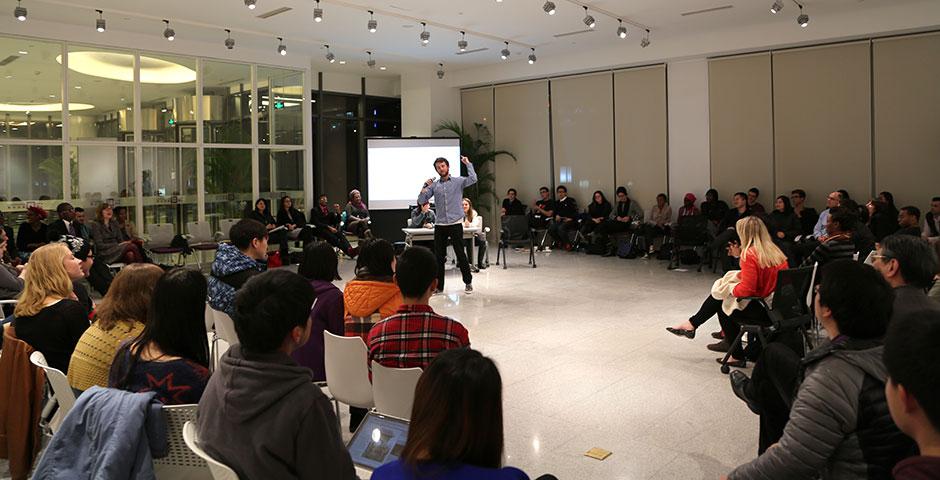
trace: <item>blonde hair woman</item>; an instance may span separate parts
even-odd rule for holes
[[[724,333],[724,340],[708,346],[709,350],[720,352],[727,352],[740,330],[739,322],[756,323],[769,322],[762,308],[757,302],[736,301],[735,298],[750,297],[767,298],[772,294],[776,286],[778,271],[788,268],[786,256],[773,242],[765,225],[759,217],[751,216],[737,220],[735,227],[741,243],[729,243],[728,251],[729,255],[740,258],[740,270],[730,271],[713,285],[711,293],[705,300],[697,313],[681,324],[674,327],[667,327],[667,331],[675,335],[694,339],[696,329],[717,313]],[[733,353],[728,365],[735,367],[745,367],[744,353],[739,345]]]
[[[94,322],[82,335],[71,357],[68,374],[69,383],[75,389],[84,391],[95,385],[107,387],[109,372],[116,353],[122,342],[135,338],[142,332],[147,322],[152,293],[157,282],[164,273],[160,267],[152,264],[139,263],[126,266],[116,275],[107,293],[96,309]]]
[[[462,203],[465,216],[463,223],[464,228],[482,228],[483,224],[483,219],[474,208],[471,199],[464,197]],[[486,235],[483,232],[475,234],[478,251],[476,268],[477,270],[486,268],[483,262],[486,250]],[[472,244],[469,238],[464,240],[467,259],[472,262]]]
[[[33,252],[26,267],[24,287],[14,311],[15,318],[13,324],[17,336],[44,355],[49,365],[64,372],[68,369],[69,360],[77,342],[89,325],[88,312],[75,298],[71,278],[81,278],[81,263],[63,243],[55,243],[41,246]]]

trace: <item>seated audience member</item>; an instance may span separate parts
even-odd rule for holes
[[[473,207],[471,200],[463,197],[462,206],[464,213],[463,228],[483,228],[483,218]],[[478,249],[476,267],[481,270],[486,268],[484,261],[487,246],[486,233],[482,232],[474,234],[476,245]],[[464,239],[464,245],[468,261],[473,261],[472,250],[473,242],[469,239]]]
[[[205,300],[207,293],[206,279],[199,271],[183,268],[174,268],[160,277],[154,288],[144,329],[135,339],[122,345],[115,355],[108,378],[108,386],[132,392],[155,391],[160,402],[170,405],[199,403],[209,377],[209,351],[205,329]]]
[[[879,200],[872,200],[865,205],[869,215],[868,222],[868,226],[876,242],[880,242],[884,238],[896,232],[899,227],[897,220],[897,216],[892,217],[887,212],[887,205],[883,202]]]
[[[766,212],[766,210],[763,205],[759,201],[760,191],[757,187],[753,187],[747,191],[747,201],[748,207],[751,212],[755,214],[762,214]]]
[[[811,236],[815,225],[818,219],[819,215],[815,209],[810,207],[805,206],[806,192],[801,189],[794,189],[790,195],[793,211],[799,220],[801,226],[800,235],[804,237]]]
[[[200,444],[209,455],[230,467],[243,479],[357,479],[349,453],[344,445],[330,401],[312,381],[310,369],[295,363],[290,355],[310,338],[313,329],[310,310],[316,296],[312,287],[301,276],[278,268],[251,279],[237,295],[234,322],[239,341],[224,354],[199,403],[196,426]]]
[[[411,228],[433,228],[434,224],[436,221],[435,212],[430,207],[430,202],[426,202],[412,209],[408,227]]]
[[[581,233],[587,238],[606,220],[611,214],[613,208],[602,192],[599,190],[593,193],[592,202],[588,205],[586,218],[585,218],[581,227]]]
[[[547,229],[555,215],[556,203],[551,197],[550,190],[544,186],[539,189],[540,198],[534,202],[532,210],[530,213],[532,216],[530,224],[533,228],[540,229]]]
[[[747,194],[743,192],[736,192],[732,198],[732,208],[727,211],[717,227],[717,233],[709,247],[711,250],[716,252],[725,247],[731,242],[737,240],[736,225],[737,221],[752,214],[747,205]]]
[[[842,203],[842,208],[854,213],[856,218],[855,228],[852,237],[858,257],[863,261],[874,250],[876,241],[866,222],[868,212],[866,208],[857,204],[854,200],[848,200]]]
[[[767,449],[756,459],[733,470],[727,477],[732,480],[745,479],[888,478],[891,468],[912,450],[912,442],[891,422],[885,399],[886,370],[882,358],[882,340],[891,317],[893,295],[887,283],[874,269],[850,260],[840,260],[824,266],[815,301],[815,314],[827,333],[828,341],[806,355],[802,362],[805,374],[792,404],[788,421],[776,446]]]
[[[436,314],[428,303],[437,287],[436,256],[425,247],[411,247],[402,254],[397,265],[395,276],[404,301],[396,313],[373,326],[369,334],[369,360],[391,368],[408,368],[417,367],[426,369],[433,358],[441,352],[448,349],[468,347],[470,343],[468,332],[464,326],[454,319]]]
[[[799,382],[800,362],[803,352],[802,345],[785,344],[773,342],[763,350],[754,367],[752,378],[748,380],[743,373],[733,371],[731,380],[736,394],[747,402],[754,412],[760,414],[760,454],[780,439],[790,413],[791,396]],[[936,257],[929,249],[925,241],[910,236],[894,235],[887,237],[872,259],[872,265],[894,290],[891,323],[911,312],[933,309],[940,310],[940,305],[926,298],[923,287],[929,284],[938,264]]]
[[[69,271],[71,281],[75,297],[85,310],[87,315],[91,313],[94,309],[94,303],[90,297],[88,290],[82,281],[89,275],[90,267],[95,261],[88,243],[78,237],[66,236],[61,238],[61,243],[69,249],[75,259],[79,261],[80,268],[76,271]]]
[[[556,195],[554,217],[548,228],[549,235],[553,238],[556,248],[564,248],[569,251],[571,247],[568,233],[578,227],[578,219],[580,215],[576,200],[567,196],[567,188],[563,185],[556,187]]]
[[[133,222],[129,218],[129,214],[127,206],[118,206],[113,208],[114,218],[117,222],[124,240],[128,240],[140,246],[143,243],[141,238],[137,234],[136,227]]]
[[[96,219],[91,225],[91,234],[97,259],[105,265],[115,263],[132,263],[144,261],[144,257],[139,247],[129,238],[125,236],[118,221],[114,219],[114,210],[108,203],[102,203],[96,210]]]
[[[51,367],[67,373],[70,358],[78,341],[89,325],[88,312],[76,299],[71,279],[82,276],[80,262],[63,243],[42,245],[33,252],[25,270],[24,287],[15,306],[13,323],[17,337],[42,353]]]
[[[885,340],[884,351],[884,362],[888,375],[885,392],[887,404],[895,425],[918,444],[919,455],[904,459],[894,466],[892,473],[895,480],[919,480],[940,478],[940,378],[937,374],[940,369],[940,311],[921,313],[893,320]]]
[[[769,318],[759,303],[745,300],[737,301],[740,297],[757,297],[766,298],[772,295],[776,287],[778,271],[788,268],[786,256],[773,242],[763,222],[756,216],[741,218],[736,224],[736,229],[742,243],[729,245],[729,255],[740,258],[740,272],[730,272],[714,283],[710,294],[703,303],[698,312],[687,321],[673,327],[667,327],[668,332],[691,339],[695,337],[696,329],[717,313],[725,335],[724,340],[707,346],[710,351],[727,352],[740,331],[740,323],[760,324],[769,323]],[[739,345],[729,359],[729,365],[745,367],[744,352]]]
[[[370,217],[368,209],[362,200],[361,194],[359,190],[355,189],[349,192],[349,200],[344,210],[345,216],[345,231],[354,235],[360,238],[372,238],[372,234],[369,225]]]
[[[276,221],[277,225],[286,227],[285,233],[289,241],[301,241],[305,245],[311,241],[314,237],[314,233],[312,229],[307,226],[307,220],[304,214],[296,208],[295,208],[291,197],[286,195],[280,198]]]
[[[828,235],[827,230],[828,217],[833,209],[839,208],[843,199],[840,192],[834,191],[827,196],[827,208],[821,212],[817,221],[813,229],[812,237],[819,241],[821,241]]]
[[[305,247],[304,258],[298,268],[298,273],[308,281],[315,292],[316,300],[310,312],[311,328],[310,340],[292,352],[291,356],[298,364],[310,368],[314,382],[326,381],[324,361],[324,330],[339,336],[344,336],[343,292],[332,283],[341,279],[338,272],[338,258],[331,246],[323,242],[316,242]]]
[[[8,242],[7,254],[13,259],[19,259],[16,251],[16,237],[12,228],[5,223],[5,215],[0,211],[0,227],[6,234],[9,244]]]
[[[937,242],[940,238],[940,197],[934,197],[931,202],[931,209],[926,213],[923,226],[922,236],[932,242]]]
[[[250,277],[262,272],[267,268],[266,259],[267,255],[268,235],[267,230],[263,224],[254,220],[244,219],[231,226],[229,233],[230,244],[223,243],[219,245],[208,279],[209,304],[212,308],[232,315],[235,293]]]
[[[273,243],[278,244],[281,260],[283,265],[289,264],[289,243],[287,233],[284,229],[275,231],[277,227],[277,221],[270,212],[267,206],[267,201],[260,197],[255,203],[255,208],[244,217],[248,219],[254,220],[264,225],[268,234],[268,243]]]
[[[316,227],[316,236],[323,239],[331,245],[341,250],[349,257],[354,258],[358,253],[358,247],[352,247],[341,231],[341,212],[337,211],[339,206],[338,204],[334,204],[334,211],[328,210],[328,198],[326,194],[321,194],[318,200],[318,205],[311,210],[311,219]]]
[[[84,277],[93,288],[102,295],[106,295],[114,276],[109,267],[105,264],[96,260],[90,241],[84,238],[67,235],[59,240],[67,244],[74,256],[81,261],[81,266]]]
[[[705,216],[711,225],[710,232],[713,236],[717,231],[718,224],[720,224],[729,208],[726,202],[719,199],[718,191],[713,188],[707,191],[705,195],[705,199],[700,206],[702,214]]]
[[[695,203],[697,199],[693,193],[686,193],[683,199],[683,206],[680,207],[677,214],[677,218],[687,217],[692,216],[696,216],[700,214],[700,211],[698,207],[696,207]]]
[[[90,230],[86,222],[86,217],[85,210],[80,207],[74,207],[74,223],[76,230],[81,238],[91,239],[91,235]]]
[[[31,253],[48,242],[47,225],[42,221],[48,217],[48,213],[41,207],[37,206],[29,206],[26,212],[26,221],[20,224],[16,239],[16,243],[17,251],[21,260],[27,261]]]
[[[143,330],[147,322],[153,290],[158,280],[164,273],[160,267],[152,264],[133,264],[122,269],[116,276],[111,288],[96,308],[94,321],[80,338],[71,357],[68,373],[69,383],[73,389],[84,391],[94,386],[107,387],[109,372],[117,351],[123,342],[136,338]]]
[[[880,272],[895,292],[894,318],[905,315],[910,312],[931,309],[940,310],[940,305],[930,300],[925,293],[931,286],[938,269],[938,259],[935,251],[925,240],[908,235],[896,234],[884,238],[871,258],[871,265]]]
[[[898,217],[899,228],[896,233],[905,235],[922,236],[922,231],[920,225],[920,220],[921,212],[916,206],[906,206],[901,208]]]
[[[385,239],[375,239],[363,242],[355,269],[355,278],[346,284],[343,294],[343,300],[345,309],[344,324],[345,336],[358,336],[368,346],[368,336],[372,327],[382,319],[394,314],[402,303],[402,295],[394,279],[396,260],[393,246]],[[350,406],[350,432],[354,431],[366,414],[365,409]]]
[[[13,266],[7,254],[10,241],[5,230],[0,229],[0,300],[15,299],[23,289],[24,285],[24,276],[22,272],[25,266]]]
[[[507,192],[507,198],[503,199],[502,203],[501,212],[501,216],[512,215],[525,215],[526,211],[526,207],[522,202],[518,200],[516,191],[514,188],[510,188]]]
[[[786,195],[781,195],[775,200],[774,209],[765,217],[768,228],[774,241],[787,256],[793,266],[798,264],[793,255],[792,248],[796,238],[801,234],[801,226],[799,218],[796,216],[790,203],[790,199]]]
[[[378,468],[373,474],[373,480],[452,480],[475,479],[502,480],[527,480],[528,476],[519,469],[503,466],[504,452],[502,389],[501,377],[495,363],[474,349],[453,349],[440,353],[421,376],[417,384],[407,441],[399,459]]]
[[[802,266],[810,266],[818,262],[820,267],[828,262],[842,258],[852,259],[856,251],[856,246],[853,236],[856,226],[857,218],[855,213],[844,208],[828,209],[826,233],[822,238],[821,242],[803,262]]]
[[[612,234],[628,232],[632,230],[634,222],[642,222],[643,218],[643,211],[638,203],[629,198],[628,193],[625,187],[621,186],[616,189],[616,202],[610,214],[609,218],[600,224],[597,229],[598,243],[605,245],[609,242],[609,236]],[[611,245],[609,251],[603,256],[613,256],[616,251],[616,245]]]
[[[886,205],[886,213],[892,218],[896,218],[899,212],[898,208],[896,207],[894,197],[892,193],[887,191],[881,191],[876,199],[882,202]]]
[[[647,256],[654,254],[656,250],[654,243],[656,239],[669,234],[672,217],[672,211],[665,194],[661,193],[656,196],[657,204],[652,207],[649,215],[644,226],[644,236],[648,250]]]
[[[65,202],[58,205],[56,209],[58,219],[47,226],[47,241],[51,243],[59,240],[62,236],[69,235],[89,239],[86,237],[82,237],[82,230],[77,228],[74,222],[75,210],[71,204]]]

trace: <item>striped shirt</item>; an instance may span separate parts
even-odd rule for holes
[[[841,236],[834,237],[819,245],[803,263],[803,266],[811,266],[818,261],[820,267],[831,261],[839,259],[852,259],[857,250],[856,246],[851,237]]]
[[[468,332],[464,326],[454,319],[436,314],[429,305],[402,305],[395,314],[376,324],[369,333],[369,366],[372,360],[388,368],[410,368],[417,367],[425,369],[438,353],[447,349],[468,347],[470,343]]]

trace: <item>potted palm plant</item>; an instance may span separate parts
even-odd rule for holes
[[[478,182],[463,192],[471,201],[479,213],[485,216],[493,212],[493,201],[498,197],[495,188],[495,161],[497,157],[504,155],[517,160],[513,153],[503,150],[494,150],[492,146],[492,136],[486,126],[480,123],[474,123],[473,130],[464,129],[461,124],[455,121],[446,121],[438,125],[435,129],[435,133],[446,132],[454,134],[460,141],[461,154],[468,157],[473,165],[478,177]]]

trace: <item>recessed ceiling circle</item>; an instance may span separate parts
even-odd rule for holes
[[[133,82],[134,72],[134,56],[130,54],[95,51],[69,52],[68,66],[70,70],[91,76],[129,82]],[[177,84],[195,82],[197,73],[191,68],[169,61],[142,55],[140,59],[140,69],[141,83],[154,84]],[[55,60],[62,64],[62,58],[60,54]]]

